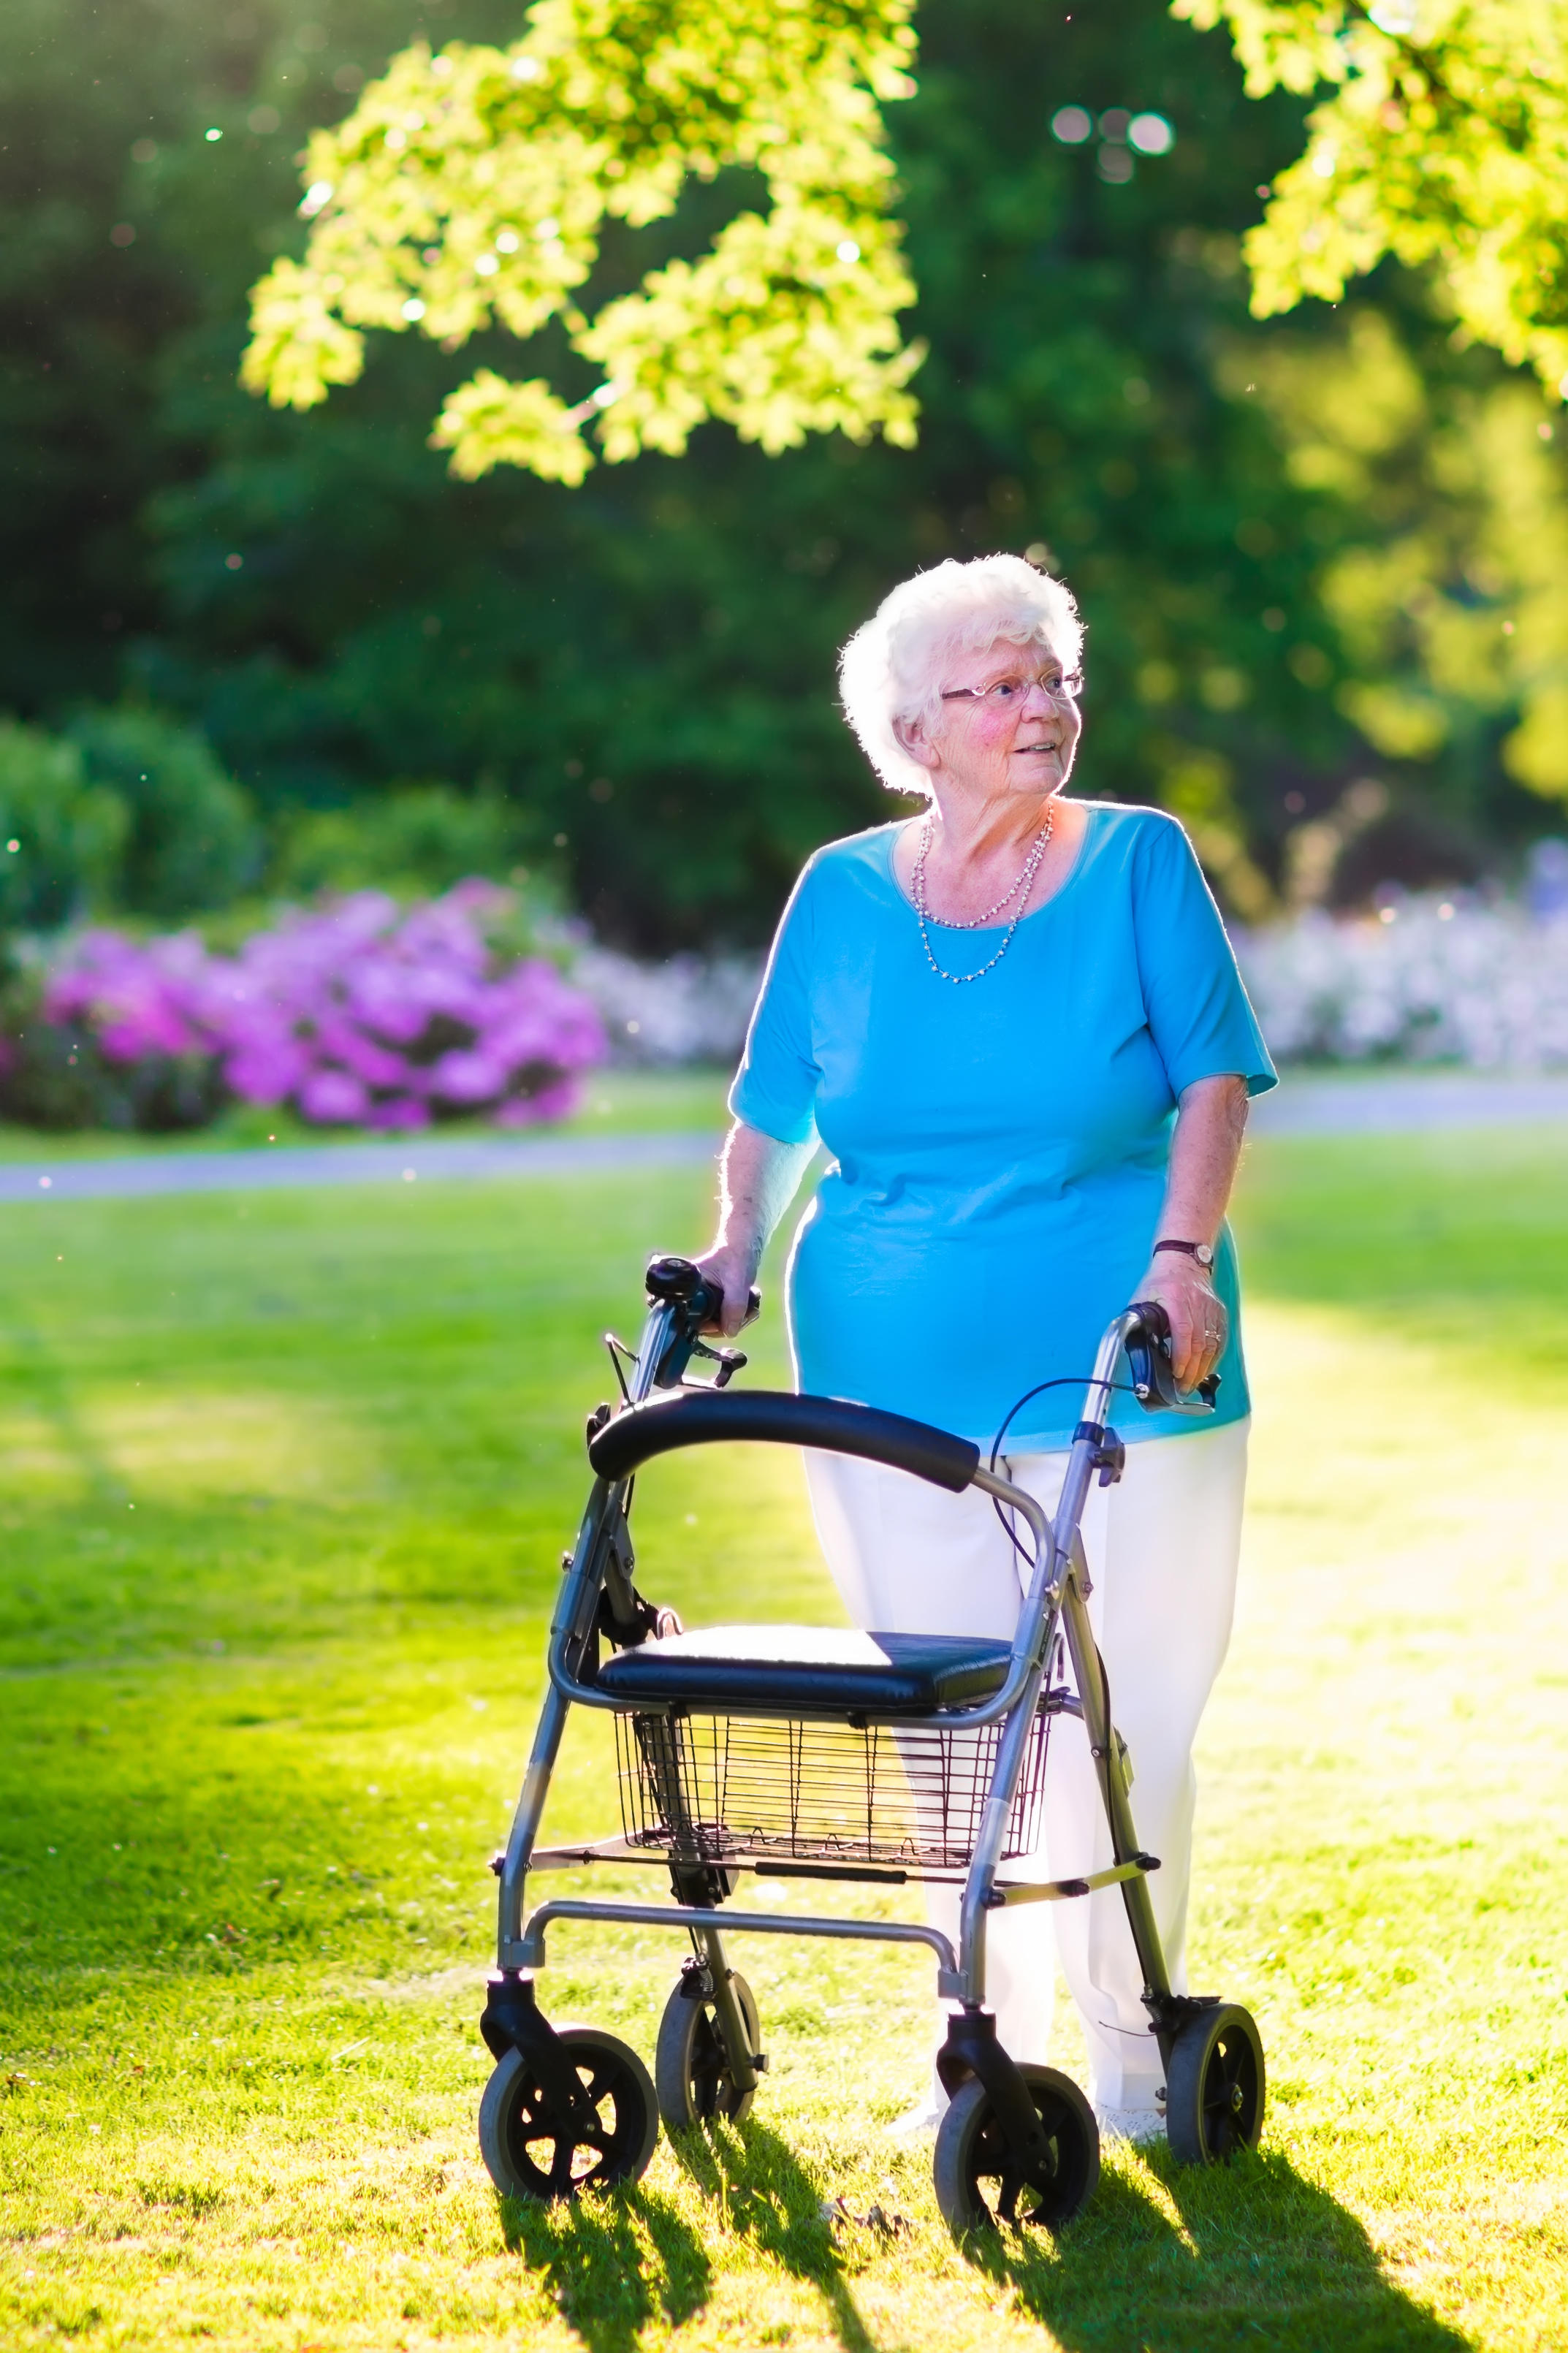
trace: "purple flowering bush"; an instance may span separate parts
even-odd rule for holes
[[[50,1030],[110,1070],[183,1073],[190,1097],[290,1109],[311,1124],[410,1131],[441,1118],[481,1114],[506,1127],[561,1117],[574,1104],[578,1074],[605,1059],[605,1031],[593,1003],[542,958],[509,953],[503,936],[516,905],[510,892],[473,881],[407,910],[381,892],[358,892],[318,911],[288,913],[230,955],[213,953],[194,932],[140,940],[101,928],[76,935],[46,978],[39,1010]]]

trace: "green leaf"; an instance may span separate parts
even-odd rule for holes
[[[1276,179],[1265,217],[1246,241],[1256,316],[1286,311],[1309,295],[1333,301],[1386,255],[1429,272],[1461,332],[1533,369],[1554,396],[1568,395],[1568,56],[1563,9],[1553,0],[1174,0],[1173,13],[1202,27],[1226,20],[1255,97],[1279,86],[1305,94],[1328,84],[1333,91],[1310,115],[1307,153]]]
[[[803,0],[782,7],[765,0],[542,0],[514,47],[413,45],[365,90],[347,120],[310,141],[301,212],[312,222],[304,263],[281,259],[257,286],[241,381],[279,406],[310,407],[363,369],[364,330],[416,331],[451,350],[494,325],[523,340],[560,316],[577,352],[608,371],[605,396],[571,409],[541,377],[514,385],[487,368],[448,398],[433,437],[467,480],[506,463],[575,485],[594,460],[578,427],[592,419],[612,461],[652,448],[679,454],[697,425],[716,417],[773,454],[819,431],[912,443],[917,408],[907,386],[924,353],[903,343],[897,316],[915,297],[900,256],[879,101],[912,93],[910,0]],[[733,219],[696,262],[674,261],[587,321],[572,300],[593,272],[606,216],[640,227],[672,212],[685,185],[732,166],[754,169],[767,184],[771,210]]]

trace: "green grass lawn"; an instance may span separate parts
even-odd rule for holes
[[[235,1105],[206,1129],[154,1135],[98,1129],[52,1134],[0,1122],[0,1164],[40,1165],[107,1156],[149,1156],[192,1151],[226,1151],[263,1147],[272,1143],[289,1146],[397,1141],[375,1131],[327,1129],[309,1124],[290,1113],[255,1105]],[[667,1071],[613,1069],[588,1073],[573,1115],[537,1132],[553,1136],[692,1129],[722,1129],[728,1074],[708,1070]],[[499,1131],[481,1119],[444,1122],[434,1134],[446,1137],[495,1137]]]
[[[757,2346],[1339,2353],[1568,2346],[1567,1522],[1563,1130],[1258,1144],[1241,1189],[1258,1418],[1243,1602],[1231,1659],[1205,1727],[1194,1982],[1254,2006],[1269,2052],[1273,2098],[1262,2156],[1215,2177],[1112,2154],[1093,2207],[1057,2244],[1004,2237],[983,2257],[955,2250],[936,2218],[927,2152],[881,2137],[919,2085],[931,1979],[911,1955],[738,1939],[773,2063],[752,2122],[659,2153],[639,2189],[566,2212],[501,2208],[479,2166],[472,2123],[489,2063],[474,2031],[493,1919],[487,1857],[503,1835],[531,1731],[556,1564],[584,1497],[581,1415],[609,1386],[597,1333],[636,1326],[643,1253],[698,1239],[710,1187],[699,1173],[116,1202],[29,1202],[0,1212],[0,2343],[279,2348]],[[792,1458],[761,1451],[677,1457],[644,1476],[637,1505],[645,1582],[693,1616],[833,1614]],[[560,1926],[542,1992],[551,2015],[612,2025],[649,2055],[678,1940]],[[552,1821],[563,1831],[614,1827],[605,1739],[597,1722],[573,1730]],[[782,1369],[773,1316],[754,1347],[763,1377]]]

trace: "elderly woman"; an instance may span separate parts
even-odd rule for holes
[[[1079,620],[1068,588],[1018,557],[942,564],[897,587],[844,649],[840,678],[847,717],[884,784],[926,800],[924,814],[826,845],[807,862],[780,924],[731,1105],[719,1232],[702,1264],[722,1284],[730,1326],[819,1138],[830,1158],[789,1262],[789,1324],[799,1387],[912,1415],[990,1447],[1019,1398],[1004,1440],[1006,1472],[1053,1510],[1082,1389],[1104,1324],[1134,1298],[1167,1309],[1179,1384],[1220,1373],[1217,1412],[1200,1422],[1131,1409],[1119,1422],[1128,1458],[1121,1484],[1093,1493],[1084,1531],[1116,1718],[1136,1766],[1139,1835],[1163,1862],[1151,1888],[1174,1986],[1183,1990],[1196,1726],[1229,1640],[1250,1412],[1239,1337],[1236,1256],[1224,1220],[1251,1095],[1275,1081],[1217,913],[1180,824],[1157,810],[1067,797],[1079,741]],[[1015,1556],[985,1497],[950,1497],[874,1464],[807,1457],[815,1521],[847,1611],[862,1629],[1010,1636],[1021,1598]],[[991,1933],[990,1990],[1003,2042],[1018,2060],[1047,2059],[1056,1938],[1063,1970],[1083,2018],[1101,2128],[1136,2139],[1162,2128],[1163,2077],[1119,1893],[999,1915]],[[1047,1773],[1047,1838],[1053,1873],[1077,1875],[1110,1860],[1086,1743],[1068,1722]]]

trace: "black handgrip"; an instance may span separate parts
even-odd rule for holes
[[[655,1455],[704,1443],[754,1441],[787,1444],[850,1455],[885,1463],[958,1493],[970,1486],[981,1457],[976,1445],[917,1420],[843,1400],[769,1391],[694,1389],[622,1410],[589,1440],[588,1451],[595,1472],[605,1479],[623,1480]]]
[[[690,1261],[675,1255],[659,1255],[649,1261],[646,1274],[647,1295],[653,1303],[679,1304],[688,1311],[682,1321],[689,1324],[691,1334],[721,1323],[724,1297],[722,1287]],[[761,1305],[760,1294],[753,1287],[749,1293],[745,1324],[756,1320]]]
[[[1171,1325],[1167,1311],[1159,1302],[1136,1302],[1128,1312],[1140,1319],[1140,1329],[1128,1335],[1124,1344],[1134,1388],[1146,1411],[1163,1409],[1191,1412],[1213,1409],[1221,1377],[1216,1372],[1206,1377],[1193,1392],[1184,1395],[1176,1386],[1170,1355]]]

